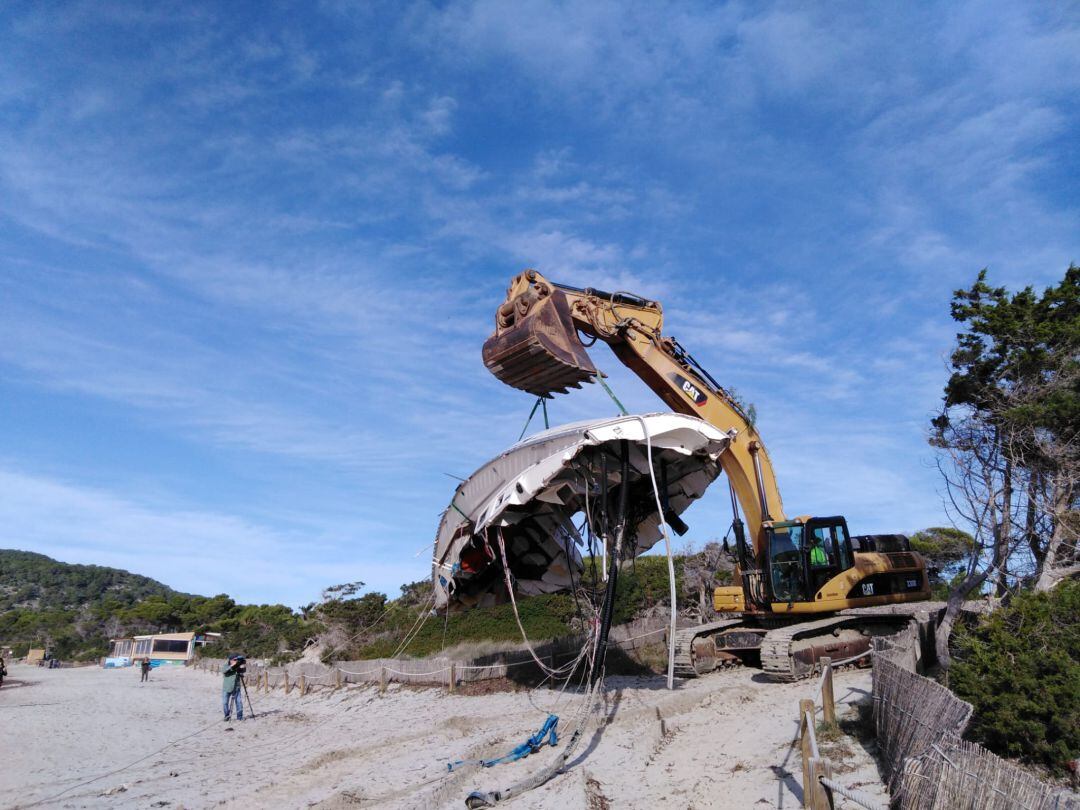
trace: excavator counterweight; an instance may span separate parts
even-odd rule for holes
[[[496,331],[484,342],[482,356],[486,367],[503,383],[538,396],[567,392],[570,387],[579,388],[581,383],[593,381],[597,371],[576,333],[565,294],[555,286],[526,272],[516,277],[509,288],[507,300],[498,308],[496,315]]]

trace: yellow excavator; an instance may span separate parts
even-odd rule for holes
[[[814,672],[822,656],[839,662],[864,654],[873,636],[890,635],[904,628],[920,608],[913,604],[931,597],[924,559],[910,549],[903,535],[865,535],[851,538],[844,517],[786,517],[770,458],[752,419],[733,395],[722,387],[673,337],[664,335],[662,305],[635,295],[555,284],[531,269],[513,278],[505,302],[497,309],[495,333],[483,345],[483,363],[500,381],[543,398],[600,378],[580,336],[607,343],[620,361],[641,378],[673,411],[697,416],[728,433],[732,440],[719,460],[729,482],[737,563],[733,581],[740,584],[715,588],[714,605],[720,620],[681,631],[676,636],[675,672],[682,677],[695,677],[719,667],[759,657],[763,670],[777,680],[794,680]]]

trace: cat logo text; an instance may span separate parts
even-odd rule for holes
[[[679,374],[672,374],[672,378],[676,384],[683,392],[696,406],[701,407],[707,402],[707,396],[702,392],[689,380]]]

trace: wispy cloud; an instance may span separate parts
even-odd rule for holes
[[[921,426],[938,401],[952,328],[947,319],[948,296],[987,264],[1000,284],[1046,283],[1077,255],[1075,132],[1080,21],[1073,10],[976,1],[922,9],[730,4],[476,3],[390,7],[321,3],[301,20],[254,6],[189,9],[184,14],[105,3],[6,11],[0,61],[0,402],[39,421],[10,430],[12,484],[21,492],[11,544],[106,555],[152,574],[136,554],[172,556],[167,541],[130,541],[150,526],[167,538],[189,531],[214,544],[268,543],[280,551],[262,570],[267,593],[325,576],[322,560],[352,558],[388,572],[429,537],[452,486],[441,473],[465,474],[516,439],[532,401],[489,377],[478,356],[509,278],[528,265],[571,285],[635,292],[664,303],[667,327],[722,381],[756,404],[789,501],[811,510],[837,493],[876,529],[932,519],[939,507]],[[624,401],[636,411],[661,408],[656,398],[599,345],[591,351]],[[59,416],[60,401],[107,426],[118,453],[89,466],[90,444]],[[596,387],[550,403],[556,421],[610,413],[614,407]],[[104,527],[65,545],[62,526],[79,521]],[[55,519],[39,519],[49,498],[70,506]],[[705,523],[724,522],[721,505],[700,504]],[[125,455],[152,458],[136,476]],[[174,490],[157,505],[138,493]]]

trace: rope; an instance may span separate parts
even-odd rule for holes
[[[344,674],[358,676],[371,674],[375,672],[380,671],[381,668],[374,668],[369,670],[359,671],[359,672],[347,670],[338,666],[338,670]]]
[[[524,425],[518,439],[519,443],[525,434],[537,409],[544,400],[544,397],[540,396],[534,404]],[[546,426],[546,406],[545,404],[545,428]]]
[[[668,565],[670,598],[671,604],[670,629],[668,659],[667,685],[669,690],[674,689],[674,663],[675,655],[674,651],[677,613],[677,603],[674,566],[670,538],[657,483],[655,470],[653,466],[651,436],[648,429],[647,424],[643,417],[635,415],[633,418],[640,422],[642,426],[647,448],[647,458],[649,467],[650,477],[657,510],[658,525],[663,535]],[[621,486],[626,486],[628,482],[621,482]],[[622,407],[616,398],[616,403]]]
[[[817,683],[814,693],[816,695],[820,695],[823,689],[826,676],[829,671],[829,668],[823,667],[821,675]]]
[[[393,604],[387,606],[383,613],[373,622],[360,629],[357,633],[350,637],[341,645],[332,647],[326,654],[328,656],[333,653],[339,651],[345,645],[350,643],[364,633],[378,625],[388,614],[393,609]]]
[[[288,750],[294,747],[296,743],[319,730],[332,720],[341,718],[336,714],[329,714],[309,728],[285,738],[275,737],[262,743],[256,743],[245,747],[230,759],[235,763],[250,762],[263,756],[263,752],[271,750]],[[21,807],[33,807],[49,803],[67,793],[128,769],[162,752],[211,728],[220,726],[220,722],[214,722],[190,734],[173,741],[151,753],[122,767],[96,777],[72,785],[61,792]],[[191,755],[170,759],[165,759],[155,763],[155,766],[168,766],[183,763],[195,762],[204,757],[206,753],[195,753]]]
[[[434,675],[450,671],[450,667],[446,667],[428,672],[406,672],[386,667],[386,672],[406,676]]]
[[[663,627],[656,630],[652,631],[636,636],[625,639],[621,641],[615,641],[609,643],[623,644],[653,635],[660,633],[664,633],[668,632],[668,627]]]
[[[575,728],[562,752],[551,762],[534,774],[524,778],[505,789],[486,792],[475,791],[466,799],[467,806],[474,807],[492,806],[543,785],[564,767],[573,754],[583,735],[590,718],[599,712],[600,704],[597,696],[603,688],[604,679],[603,674],[584,693],[581,707],[574,718]]]
[[[566,677],[558,691],[558,695],[551,706],[543,708],[534,699],[534,694],[540,690],[547,681],[556,679],[552,676],[545,676],[537,687],[526,694],[531,706],[539,710],[553,715],[566,696],[566,691],[574,673],[583,660],[589,659],[589,666],[584,671],[590,671],[593,665],[591,657],[595,647],[595,638],[591,633],[587,640],[573,660],[559,669],[566,672]]]
[[[205,725],[191,733],[170,742],[158,749],[125,765],[69,787],[57,793],[23,806],[24,807],[32,807],[51,803],[70,792],[126,770],[186,740],[201,734],[211,728],[220,725],[219,721]]]
[[[820,756],[814,728],[814,716],[809,712],[804,712],[804,720],[810,740],[811,751],[813,758],[819,758]]]
[[[886,806],[881,804],[874,798],[863,792],[847,788],[831,779],[824,776],[820,776],[819,780],[824,786],[834,793],[838,794],[858,804],[862,807],[868,810],[887,810]]]
[[[831,662],[831,666],[835,667],[848,664],[865,657],[873,652],[873,650],[868,648],[868,649],[854,656],[838,661]]]
[[[430,615],[428,611],[434,603],[436,595],[433,590],[431,597],[417,616],[417,619],[410,630],[391,656],[389,658],[395,658],[405,650],[419,634]]]
[[[504,538],[500,527],[496,526],[496,532],[497,542],[503,566],[505,584],[511,601],[514,617],[526,647],[539,668],[547,674],[554,674],[558,671],[550,668],[538,657],[529,640],[520,619],[513,586],[510,576],[510,570],[506,554]]]
[[[619,409],[622,415],[629,415],[629,413],[604,380],[605,375],[601,372],[599,372],[596,378],[600,384]]]

